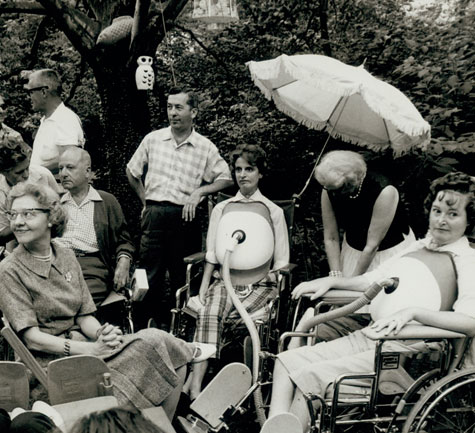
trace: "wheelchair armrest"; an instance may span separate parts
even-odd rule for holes
[[[336,289],[331,289],[320,298],[320,301],[323,301],[328,304],[337,304],[339,305],[349,303],[360,297],[362,293],[357,291],[346,290]]]
[[[398,334],[391,333],[385,336],[383,332],[377,332],[369,327],[362,330],[363,333],[369,338],[375,340],[389,340],[412,339],[458,339],[468,337],[465,334],[440,328],[417,324],[409,324],[404,326]]]
[[[280,273],[286,276],[289,276],[297,266],[298,265],[291,263],[289,263],[284,266],[276,270],[276,272]]]
[[[278,349],[278,353],[281,353],[283,350],[285,345],[285,341],[290,338],[297,337],[313,337],[315,334],[315,332],[311,332],[291,331],[287,331],[289,332],[284,332],[279,338]]]
[[[191,264],[193,265],[201,262],[204,261],[206,254],[207,253],[203,251],[201,252],[195,253],[186,257],[183,259],[185,264]]]

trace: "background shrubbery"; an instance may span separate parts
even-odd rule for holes
[[[288,198],[301,190],[327,135],[299,125],[275,109],[252,83],[245,63],[250,60],[268,59],[282,54],[311,53],[328,54],[352,65],[365,64],[366,69],[404,91],[431,124],[433,138],[428,152],[416,150],[395,160],[390,152],[376,153],[333,140],[329,143],[329,149],[344,148],[363,152],[370,165],[393,178],[409,211],[412,225],[418,235],[423,235],[427,227],[421,206],[430,180],[455,168],[474,174],[475,121],[473,108],[474,98],[475,50],[473,40],[473,24],[475,16],[473,1],[459,0],[443,21],[441,15],[442,1],[420,15],[407,15],[407,1],[381,0],[335,0],[331,1],[273,0],[240,0],[240,22],[213,30],[190,19],[190,4],[186,7],[157,50],[155,61],[157,79],[155,89],[148,96],[151,130],[166,125],[165,96],[167,88],[173,84],[172,69],[178,83],[194,87],[202,96],[202,107],[197,123],[198,130],[213,140],[225,154],[238,143],[251,142],[261,144],[269,153],[270,171],[262,186],[263,192],[272,198]],[[133,232],[138,236],[138,203],[126,198],[133,193],[127,188],[123,171],[117,171],[114,160],[132,154],[139,142],[127,142],[127,147],[116,137],[112,143],[102,127],[106,111],[93,72],[49,17],[16,15],[0,15],[0,91],[7,101],[8,115],[5,123],[22,132],[27,141],[32,142],[32,133],[37,127],[38,117],[32,114],[20,78],[20,70],[42,67],[55,67],[65,78],[65,95],[83,120],[88,140],[87,149],[91,152],[97,173],[97,184],[116,193],[123,203]],[[322,244],[322,230],[319,209],[319,189],[313,181],[300,201],[296,217],[293,258],[299,265],[301,280],[327,273]],[[86,8],[88,1],[84,0],[78,7]],[[116,118],[118,128],[124,119]]]

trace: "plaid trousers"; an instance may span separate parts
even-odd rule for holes
[[[217,349],[216,356],[219,358],[221,347],[221,337],[223,332],[225,321],[240,318],[239,312],[235,309],[231,299],[228,295],[223,281],[219,279],[210,285],[207,292],[205,300],[205,305],[199,310],[197,319],[195,341],[216,345]],[[277,287],[271,286],[263,286],[255,285],[250,294],[241,301],[246,311],[250,314],[266,306],[269,301],[277,296]]]

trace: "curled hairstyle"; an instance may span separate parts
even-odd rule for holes
[[[315,178],[322,186],[326,187],[330,186],[336,189],[338,189],[345,185],[358,186],[367,170],[367,166],[363,157],[358,153],[351,151],[345,151],[337,150],[326,153],[315,169]]]
[[[167,97],[171,95],[175,95],[180,94],[182,93],[187,95],[187,104],[193,109],[198,109],[199,101],[198,95],[192,90],[189,88],[183,87],[174,87],[169,90]]]
[[[92,413],[82,418],[76,422],[69,433],[164,433],[163,430],[156,426],[150,421],[143,416],[140,412],[123,408],[113,408],[108,410]]]
[[[229,159],[231,164],[231,168],[233,177],[235,177],[235,166],[237,159],[241,157],[249,163],[250,165],[258,168],[260,174],[265,174],[268,166],[267,161],[267,157],[266,153],[260,146],[253,144],[246,144],[239,146],[229,154]]]
[[[466,233],[472,233],[475,226],[475,178],[468,175],[462,172],[454,172],[446,174],[442,177],[436,179],[431,183],[429,193],[424,202],[426,214],[429,215],[433,203],[438,197],[441,201],[444,197],[439,196],[439,193],[443,191],[454,191],[460,193],[468,198],[465,210],[467,214],[467,224],[468,222]],[[447,201],[449,205],[451,204],[448,197]]]
[[[7,210],[11,210],[12,204],[17,197],[30,196],[37,200],[38,204],[42,207],[49,210],[48,217],[49,224],[52,224],[51,231],[51,237],[53,238],[62,236],[66,227],[67,217],[66,211],[61,204],[57,193],[48,186],[40,184],[35,184],[27,182],[20,182],[12,188],[8,196],[7,203]]]
[[[5,136],[5,138],[1,141],[0,146],[0,172],[4,172],[9,170],[15,167],[30,157],[32,151],[30,147],[19,137],[11,136]]]

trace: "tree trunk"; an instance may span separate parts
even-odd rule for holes
[[[128,162],[143,138],[150,130],[150,125],[146,91],[137,91],[135,83],[135,68],[126,68],[127,59],[120,56],[120,52],[125,52],[119,48],[104,52],[102,59],[93,70],[96,80],[102,106],[101,114],[102,140],[97,149],[90,149],[93,160],[93,166],[99,169],[103,176],[97,182],[99,187],[115,195],[121,205],[133,235],[137,235],[139,230],[139,218],[141,206],[135,194],[129,186],[125,171]]]

